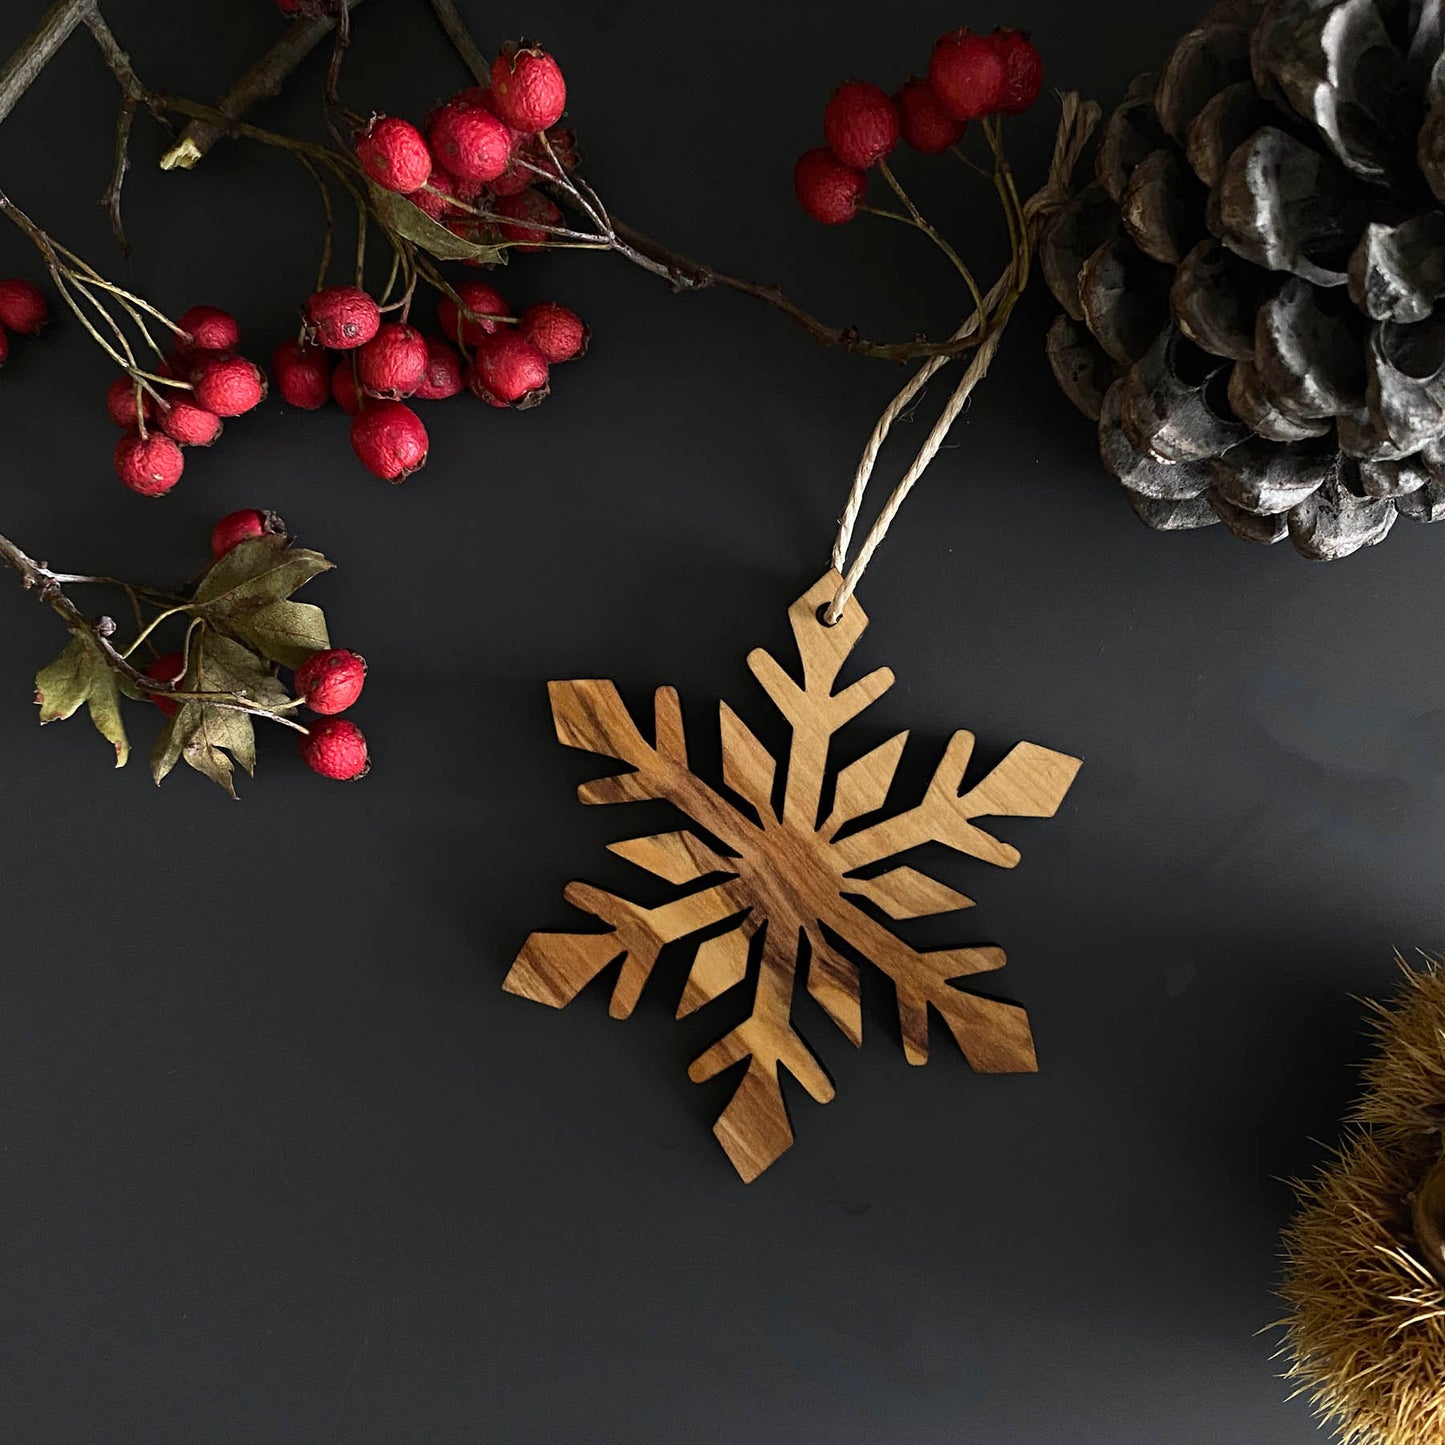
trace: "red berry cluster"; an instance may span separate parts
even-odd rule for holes
[[[359,779],[370,769],[366,738],[355,724],[337,715],[352,707],[362,692],[368,667],[363,657],[349,650],[333,648],[315,652],[294,672],[293,694],[323,720],[310,726],[300,741],[303,759],[312,770],[325,777],[345,781]],[[211,540],[212,557],[217,561],[245,540],[269,534],[283,534],[284,526],[273,512],[243,508],[224,517],[213,528]],[[177,650],[157,656],[146,668],[146,677],[175,688],[182,681],[186,666],[185,653]],[[152,693],[151,700],[167,718],[176,715],[179,701],[164,693]]]
[[[537,250],[547,243],[549,229],[563,225],[562,211],[535,183],[575,165],[575,143],[571,133],[558,126],[566,104],[566,82],[554,57],[534,45],[506,45],[493,63],[488,84],[459,91],[431,112],[420,129],[398,116],[376,116],[355,141],[356,156],[365,174],[377,185],[406,196],[431,218],[463,239],[484,244],[503,244],[523,253]]]
[[[1030,108],[1041,92],[1043,72],[1039,53],[1024,31],[1000,28],[985,37],[963,28],[943,34],[935,44],[926,78],[911,76],[892,97],[875,85],[854,79],[837,88],[823,112],[826,146],[809,150],[798,160],[794,178],[796,194],[805,213],[823,224],[838,225],[851,220],[865,201],[868,170],[891,154],[900,139],[922,154],[939,154],[959,142],[969,121],[997,114],[1018,114]]]
[[[37,336],[48,320],[48,308],[44,295],[31,282],[21,279],[0,279],[0,367],[9,359],[9,334]]]
[[[234,318],[215,306],[197,305],[180,317],[178,344],[156,372],[184,385],[154,385],[126,372],[110,385],[106,399],[110,417],[124,432],[114,451],[113,464],[117,475],[128,488],[142,496],[159,497],[174,489],[184,470],[183,446],[211,446],[221,434],[224,420],[242,415],[258,406],[267,393],[266,376],[256,364],[236,351],[241,334]]]
[[[589,331],[575,313],[553,302],[538,303],[515,318],[501,293],[482,282],[462,282],[455,288],[459,303],[447,296],[437,306],[438,325],[445,336],[426,335],[405,321],[385,321],[377,302],[359,287],[337,286],[318,291],[304,304],[302,337],[282,344],[272,356],[272,373],[282,398],[295,407],[312,411],[333,398],[352,419],[351,442],[357,457],[376,477],[400,483],[426,463],[430,444],[426,427],[406,400],[445,400],[468,389],[493,406],[523,409],[538,404],[549,392],[549,366],[583,355]]]

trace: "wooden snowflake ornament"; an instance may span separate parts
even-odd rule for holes
[[[778,1074],[781,1065],[820,1103],[833,1098],[832,1082],[791,1021],[796,975],[805,966],[807,991],[854,1046],[862,1042],[858,956],[887,975],[895,987],[905,1056],[916,1065],[928,1060],[930,1006],[942,1017],[971,1067],[980,1072],[1033,1072],[1037,1062],[1024,1009],[956,988],[952,980],[1004,966],[1005,954],[994,946],[915,951],[858,905],[861,899],[897,921],[971,907],[972,900],[907,864],[876,868],[929,841],[999,866],[1013,867],[1020,854],[973,823],[983,816],[1053,816],[1080,766],[1079,759],[1021,742],[985,777],[961,793],[975,738],[962,730],[951,737],[921,803],[863,827],[849,827],[883,807],[909,734],[902,732],[836,772],[826,815],[823,806],[830,740],[893,685],[893,673],[884,667],[835,692],[838,675],[868,622],[853,598],[836,626],[824,626],[819,611],[837,593],[838,575],[830,572],[789,609],[802,667],[801,685],[764,650],[751,653],[748,665],[791,726],[791,745],[778,809],[776,761],[726,702],[720,704],[723,779],[737,803],[689,770],[678,693],[667,686],[656,691],[654,741],[646,741],[609,680],[553,681],[548,690],[560,742],[625,763],[632,770],[581,785],[578,798],[588,805],[666,799],[696,827],[610,844],[612,851],[672,884],[698,886],[659,907],[649,908],[575,881],[564,891],[567,901],[608,925],[606,932],[531,934],[503,982],[507,991],[560,1008],[608,966],[622,960],[609,1011],[619,1019],[631,1014],[664,946],[703,933],[676,1014],[680,1018],[746,982],[754,935],[761,935],[753,1006],[747,1019],[692,1062],[688,1077],[700,1083],[745,1060],[747,1070],[713,1130],[743,1180],[754,1180],[794,1142]]]

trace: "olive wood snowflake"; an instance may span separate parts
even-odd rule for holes
[[[664,686],[655,693],[655,741],[645,740],[609,680],[555,681],[548,686],[558,738],[564,745],[615,759],[633,770],[581,785],[585,805],[666,799],[697,827],[610,844],[611,851],[674,885],[703,885],[652,909],[577,881],[565,889],[566,900],[610,926],[604,932],[531,934],[504,980],[506,991],[561,1008],[612,963],[622,960],[609,1011],[619,1019],[631,1014],[664,946],[708,933],[696,950],[676,1014],[680,1018],[745,982],[754,935],[761,934],[755,992],[750,1016],[691,1063],[688,1077],[700,1083],[746,1060],[747,1070],[713,1130],[742,1179],[752,1181],[794,1142],[778,1075],[781,1065],[820,1103],[833,1098],[832,1082],[791,1021],[795,974],[805,962],[807,991],[855,1047],[862,1039],[859,971],[845,948],[888,975],[895,987],[905,1056],[914,1065],[928,1060],[930,1006],[940,1014],[972,1068],[982,1072],[1033,1072],[1037,1062],[1024,1009],[954,987],[951,980],[1003,967],[1005,954],[992,946],[916,951],[857,905],[858,898],[898,921],[967,908],[973,900],[909,865],[866,871],[932,841],[998,866],[1013,867],[1020,854],[973,823],[982,816],[1053,816],[1080,766],[1078,759],[1021,742],[984,778],[960,793],[975,738],[962,730],[952,736],[920,804],[849,832],[848,826],[883,807],[909,734],[902,732],[837,771],[828,812],[820,822],[830,740],[893,685],[893,673],[884,667],[835,692],[838,675],[868,622],[855,599],[831,628],[818,615],[839,584],[831,572],[794,604],[789,614],[804,672],[801,685],[764,650],[752,652],[749,667],[792,727],[780,812],[775,809],[777,762],[726,702],[720,703],[723,781],[748,807],[741,807],[689,770],[678,693]]]

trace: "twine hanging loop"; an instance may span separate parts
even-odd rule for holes
[[[1081,152],[1100,119],[1100,107],[1070,91],[1061,95],[1061,114],[1047,180],[1022,206],[1023,234],[1011,262],[975,310],[953,334],[952,341],[983,333],[964,373],[908,469],[888,497],[850,564],[847,559],[864,496],[884,443],[894,422],[908,409],[934,375],[954,358],[944,355],[927,359],[883,411],[862,452],[840,521],[831,560],[842,581],[824,612],[823,622],[835,625],[910,491],[937,454],[978,383],[983,379],[998,349],[1006,323],[1028,277],[1030,259],[1045,222],[1070,199],[1070,179]]]

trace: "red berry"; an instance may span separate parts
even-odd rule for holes
[[[187,310],[179,319],[178,325],[190,340],[184,344],[190,349],[205,351],[228,351],[237,346],[240,338],[239,326],[233,317],[221,309],[207,305],[198,305]]]
[[[915,150],[928,155],[941,153],[960,141],[966,129],[966,122],[957,120],[943,108],[926,80],[915,76],[906,80],[894,97],[899,112],[902,139]]]
[[[544,131],[560,120],[566,106],[566,86],[560,67],[549,53],[533,47],[524,47],[509,53],[505,50],[495,58],[491,72],[493,105],[501,119],[517,130],[528,133]]]
[[[186,661],[184,652],[174,651],[157,656],[146,667],[145,674],[149,679],[173,686],[179,683],[184,676]],[[166,717],[174,717],[179,709],[179,702],[164,693],[153,692],[148,695],[154,704]]]
[[[136,403],[137,386],[129,375],[122,375],[112,382],[107,392],[106,405],[111,420],[123,429],[138,430],[139,426]],[[155,414],[155,404],[149,393],[142,390],[140,394],[140,415],[148,426],[153,422]]]
[[[865,170],[886,157],[896,147],[900,132],[899,114],[891,98],[877,86],[863,81],[847,81],[835,91],[824,111],[824,130],[829,149],[845,165]]]
[[[529,254],[541,250],[549,241],[549,232],[543,227],[557,227],[562,225],[564,219],[560,210],[551,200],[535,188],[529,187],[515,195],[497,200],[494,210],[497,214],[509,220],[499,225],[500,233],[518,253]]]
[[[218,560],[243,541],[269,534],[284,535],[284,526],[279,518],[272,512],[252,508],[238,510],[222,518],[215,524],[211,536],[212,557]]]
[[[852,219],[863,202],[867,187],[866,173],[843,164],[828,148],[820,147],[804,153],[795,166],[794,184],[797,197],[804,211],[815,220],[828,225],[842,224]]]
[[[331,396],[331,363],[323,348],[292,340],[279,345],[271,356],[271,372],[280,395],[290,406],[311,410],[322,407]]]
[[[425,375],[429,359],[426,341],[420,332],[406,324],[386,323],[379,328],[377,335],[357,352],[357,372],[363,390],[370,396],[394,399],[411,395]]]
[[[10,331],[31,336],[39,334],[47,321],[48,307],[43,293],[29,281],[21,279],[0,280],[0,325]]]
[[[220,416],[180,396],[168,400],[168,406],[160,410],[160,427],[164,434],[180,445],[210,446],[220,437],[222,425]]]
[[[575,132],[569,128],[557,126],[547,131],[545,137],[551,152],[550,157],[541,143],[542,137],[529,137],[525,146],[525,156],[531,163],[541,168],[550,176],[561,179],[560,173],[570,173],[576,169],[579,160]]]
[[[374,119],[356,143],[356,155],[367,175],[381,187],[403,194],[410,194],[426,184],[432,169],[431,154],[424,136],[409,121],[396,117],[386,116]]]
[[[536,347],[551,366],[582,356],[586,350],[590,334],[588,328],[576,314],[554,302],[541,302],[528,307],[519,320],[518,331]]]
[[[434,107],[425,117],[422,128],[428,135],[436,122],[448,110],[476,107],[492,110],[490,82],[484,86],[476,85],[465,88],[455,93],[442,103]]]
[[[444,295],[437,305],[438,324],[449,338],[469,348],[474,347],[484,335],[493,333],[504,324],[510,312],[507,302],[495,289],[481,282],[462,282],[455,289],[466,309],[481,319],[461,315],[456,302]]]
[[[402,482],[426,463],[429,444],[426,430],[421,420],[411,408],[396,400],[368,400],[352,422],[351,443],[357,456],[374,475],[394,483]]]
[[[329,649],[312,654],[295,672],[295,690],[313,712],[324,715],[333,715],[343,712],[357,700],[363,689],[367,668],[365,661],[359,654],[343,649]]]
[[[3,366],[8,359],[9,353],[9,343],[8,334],[0,326],[0,366]]]
[[[182,347],[177,346],[170,351],[158,365],[157,370],[160,375],[189,382],[205,357]]]
[[[331,394],[348,416],[356,417],[361,410],[365,400],[357,381],[353,364],[349,358],[343,358],[336,365],[331,377]]]
[[[503,173],[488,184],[487,188],[493,197],[502,198],[518,195],[528,190],[538,178],[535,172],[528,167],[542,160],[540,153],[534,154],[534,148],[530,143],[536,138],[528,136],[514,136],[512,153],[507,166]]]
[[[495,407],[514,406],[523,410],[539,404],[549,393],[547,362],[541,351],[516,330],[504,329],[482,338],[477,344],[474,363],[467,376],[468,387],[479,397]]]
[[[363,345],[375,335],[380,325],[380,313],[376,302],[365,291],[353,286],[335,286],[318,291],[309,298],[303,309],[308,337],[333,350],[345,350]]]
[[[464,180],[487,182],[501,175],[506,168],[511,148],[511,132],[504,122],[484,106],[449,103],[438,113],[429,130],[428,138],[433,155],[452,174]]]
[[[447,216],[459,213],[454,202],[462,199],[456,179],[440,168],[435,168],[432,172],[425,189],[414,191],[409,198],[414,204],[432,219],[440,221]]]
[[[265,377],[257,366],[245,357],[218,355],[205,359],[193,376],[194,397],[196,404],[220,417],[236,417],[254,408],[264,399],[267,390]]]
[[[1030,108],[1042,90],[1043,68],[1041,57],[1026,32],[1015,29],[997,28],[989,39],[1004,66],[1004,78],[1002,92],[997,108],[1004,114],[1019,114]]]
[[[1003,97],[1005,70],[1003,61],[992,42],[964,28],[939,37],[930,60],[928,78],[935,96],[946,111],[956,119],[968,121],[997,111]]]
[[[127,488],[145,497],[159,497],[170,491],[178,483],[184,468],[184,458],[178,445],[167,436],[153,432],[143,439],[138,435],[122,436],[116,447],[113,460],[115,472]]]
[[[413,398],[425,400],[442,400],[456,395],[464,389],[463,368],[460,356],[445,340],[429,336],[426,340],[428,351],[428,364],[425,374],[413,393]]]
[[[302,756],[308,767],[323,777],[341,781],[355,780],[364,776],[369,769],[369,754],[364,736],[355,724],[344,718],[332,717],[312,724],[300,743]]]

